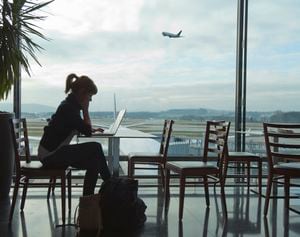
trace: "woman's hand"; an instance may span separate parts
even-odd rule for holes
[[[92,128],[92,133],[98,132],[103,133],[104,129],[100,128]]]

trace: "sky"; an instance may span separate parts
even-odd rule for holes
[[[49,41],[36,40],[45,49],[37,54],[42,67],[33,62],[31,64],[31,76],[22,73],[22,103],[37,103],[55,107],[64,99],[65,79],[69,73],[89,76],[98,85],[99,93],[93,97],[93,101],[90,107],[90,111],[113,111],[113,98],[116,94],[118,110],[124,107],[129,111],[158,111],[170,109],[203,108],[234,110],[235,104],[235,71],[237,0],[186,0],[128,0],[124,1],[116,0],[56,0],[41,12],[48,17],[38,24]],[[261,0],[249,2],[248,38],[247,109],[252,111],[299,110],[300,100],[300,26],[299,22],[300,8],[300,0]],[[182,38],[172,39],[162,36],[161,31],[176,33],[182,29]],[[0,105],[11,101],[11,94],[7,101],[2,101]]]

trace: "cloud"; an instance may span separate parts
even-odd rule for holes
[[[75,37],[80,37],[84,35],[88,35],[94,32],[111,31],[109,32],[132,31],[137,31],[139,28],[139,11],[143,4],[143,1],[137,0],[120,1],[114,0],[105,0],[99,1],[87,0],[83,1],[79,0],[72,0],[72,2],[59,0],[61,1],[54,1],[49,7],[48,12],[52,15],[41,25],[47,30],[56,32],[65,38],[72,39]]]
[[[43,67],[32,64],[32,78],[23,73],[23,104],[38,100],[47,105],[56,106],[64,97],[65,78],[71,72],[88,75],[96,82],[100,89],[100,94],[96,95],[91,106],[92,110],[111,110],[113,106],[113,94],[116,93],[119,106],[135,111],[142,110],[152,111],[173,108],[193,108],[206,107],[226,109],[234,109],[235,86],[236,74],[236,2],[219,0],[213,1],[205,1],[191,0],[187,1],[131,0],[126,1],[110,0],[95,1],[91,0],[72,0],[74,1],[61,0],[52,2],[46,11],[51,15],[40,25],[45,29],[44,34],[50,37],[51,41],[39,41],[46,50],[37,55]],[[254,110],[286,109],[299,107],[300,98],[296,92],[298,87],[300,46],[299,42],[300,28],[297,20],[300,13],[299,3],[291,0],[277,1],[259,1],[249,5],[248,60],[247,107]],[[170,39],[161,35],[162,31],[177,32],[182,29],[184,38]],[[281,95],[288,94],[280,103],[273,103]]]

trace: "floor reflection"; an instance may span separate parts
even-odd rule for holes
[[[264,217],[263,220],[264,221],[265,237],[271,237],[269,236],[275,237],[279,236],[288,237],[300,236],[300,226],[299,213],[294,213],[290,210],[286,210],[281,213],[278,214],[281,215],[282,213],[282,218],[280,218],[272,212],[271,218],[269,221],[268,217]],[[277,199],[273,199],[273,208],[277,215]],[[279,220],[280,222],[277,221]]]
[[[165,205],[164,194],[163,190],[159,188],[139,188],[139,196],[143,199],[147,206],[146,214],[148,219],[144,227],[136,232],[131,234],[119,233],[105,233],[100,237],[114,236],[143,237],[141,236],[181,237],[188,236],[186,237],[201,236],[207,237],[232,236],[256,236],[289,237],[300,236],[300,215],[291,211],[285,213],[283,199],[275,198],[270,200],[270,208],[268,216],[264,218],[262,212],[264,199],[242,187],[226,188],[226,194],[227,212],[225,212],[220,197],[219,190],[210,192],[211,205],[207,209],[202,186],[195,188],[187,188],[185,199],[184,216],[182,221],[178,221],[178,213],[179,203],[178,188],[174,188],[171,199],[167,206]],[[60,196],[53,196],[47,203],[45,195],[39,194],[43,191],[35,191],[35,193],[29,193],[26,202],[23,214],[16,210],[11,227],[7,223],[10,201],[6,201],[0,200],[0,237],[38,237],[42,236],[59,237],[75,237],[77,232],[74,226],[68,226],[61,228],[56,228],[57,224],[61,223],[61,211]],[[79,198],[81,192],[75,193],[72,202],[72,206],[71,210],[67,215],[67,223],[74,223],[74,214]],[[300,205],[300,199],[292,199],[293,204]],[[81,237],[94,236],[92,235],[79,235]],[[20,204],[18,199],[16,208]]]
[[[237,187],[234,189],[231,205],[232,203],[232,208],[229,208],[228,216],[229,217],[225,218],[223,236],[227,236],[228,233],[232,233],[236,236],[243,236],[246,234],[257,235],[261,233],[261,197],[259,196],[255,199],[250,197],[250,190],[246,188]],[[256,213],[252,212],[256,209]],[[251,206],[251,201],[253,202]],[[251,207],[251,212],[249,211]]]
[[[203,226],[203,230],[202,235],[198,235],[201,236],[205,237],[210,236],[208,232],[209,219],[210,209],[211,208],[207,207],[205,209],[205,216]],[[178,222],[178,237],[182,237],[184,236],[183,227],[183,222],[184,221],[180,220]]]

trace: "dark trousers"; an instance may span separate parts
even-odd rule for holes
[[[83,195],[89,195],[94,194],[94,190],[96,185],[99,173],[104,181],[111,177],[106,161],[102,148],[101,144],[96,142],[89,142],[85,143],[71,145],[67,145],[60,148],[54,153],[44,158],[42,161],[44,167],[66,167],[71,166],[80,169],[86,170],[84,181]]]

